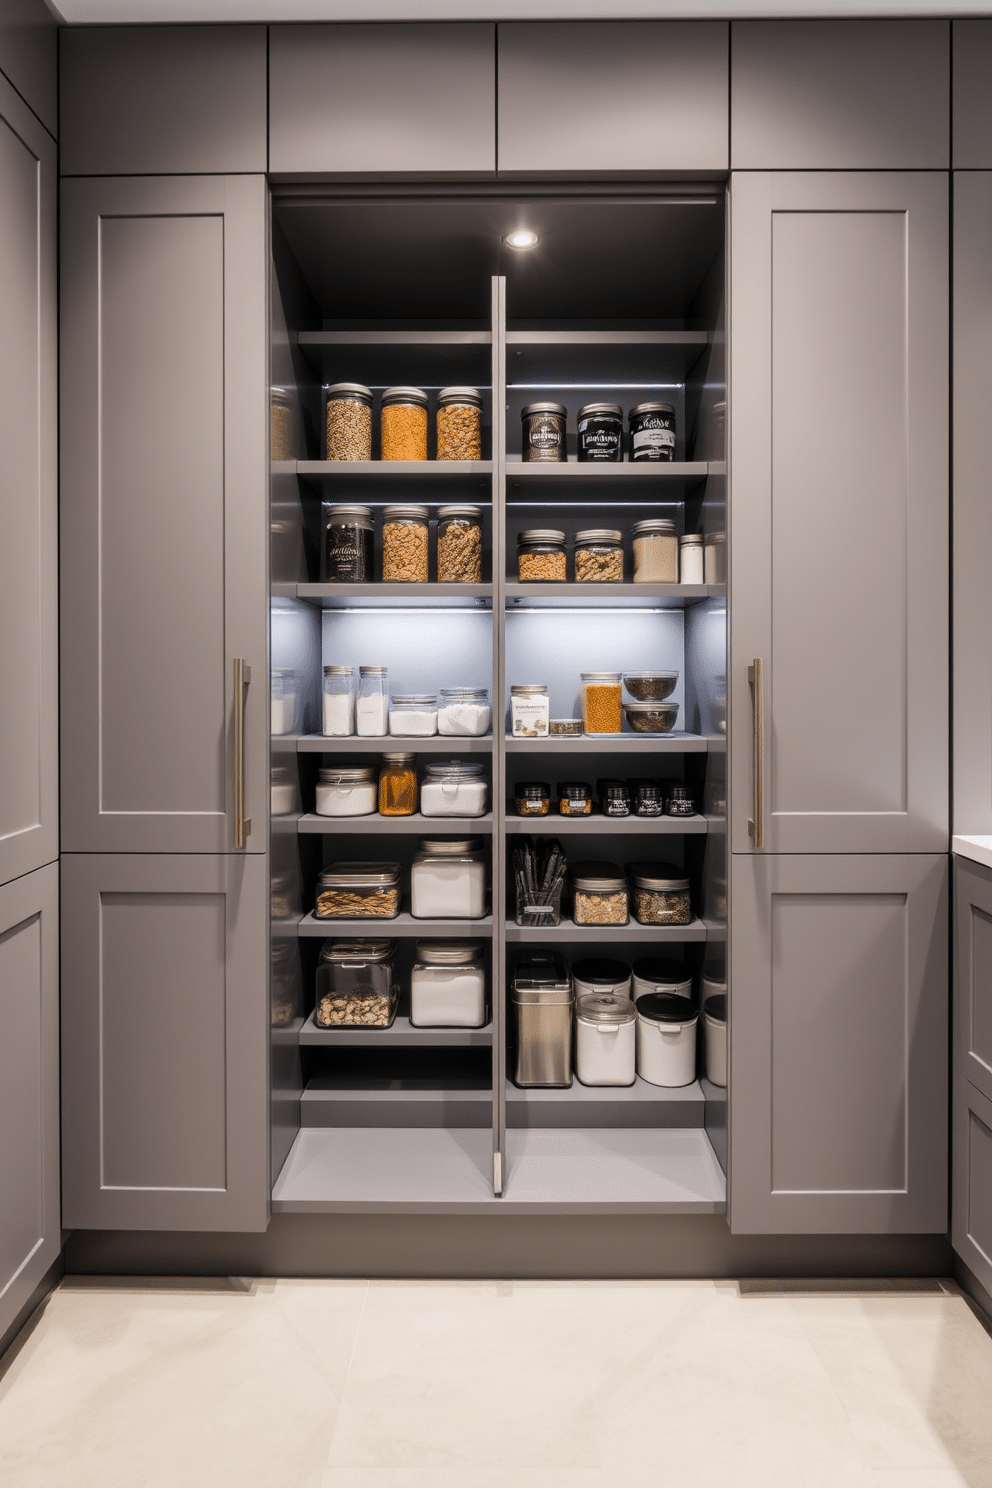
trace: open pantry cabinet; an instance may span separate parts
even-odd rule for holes
[[[694,1000],[726,983],[726,567],[701,584],[633,582],[631,526],[654,515],[709,538],[715,562],[726,549],[724,187],[643,184],[582,192],[538,187],[399,189],[276,186],[273,196],[271,662],[280,700],[271,746],[273,1211],[722,1212],[726,1206],[726,1089],[705,1081],[700,1017],[695,1081],[676,1088],[647,1084],[522,1089],[515,1081],[512,983],[519,958],[539,946],[575,959],[668,957],[692,977]],[[558,839],[568,860],[666,861],[686,870],[693,918],[681,925],[575,925],[567,893],[559,925],[517,924],[513,850],[533,836]],[[418,765],[466,756],[486,765],[490,803],[483,817],[325,817],[314,812],[318,769],[344,763],[376,766],[393,751],[413,752]],[[322,665],[386,665],[390,692],[434,694],[449,686],[490,690],[494,723],[485,737],[322,737]],[[674,732],[516,738],[510,734],[510,685],[546,683],[552,718],[579,716],[582,671],[678,670]],[[319,1029],[314,1022],[316,962],[325,938],[395,936],[401,996],[396,1019],[388,1029]],[[410,972],[417,938],[480,940],[486,959],[487,1021],[481,1028],[421,1029],[410,1023]],[[601,398],[630,407],[654,398],[676,406],[677,443],[672,463],[578,463],[575,444],[578,407]],[[485,855],[489,898],[481,919],[414,918],[409,911],[410,866],[420,838],[477,839]],[[570,552],[566,582],[520,582],[516,536],[531,527],[574,533],[599,526],[623,531],[623,581],[575,583]],[[556,816],[557,784],[647,778],[688,785],[697,805],[692,817]],[[394,920],[314,918],[320,869],[349,860],[399,863],[404,897]],[[376,544],[371,582],[327,582],[324,558],[324,514],[336,502],[372,508]],[[382,582],[382,510],[392,503],[423,503],[431,515],[429,582]],[[413,463],[378,459],[381,392],[400,384],[430,392],[428,460]],[[371,461],[326,461],[325,387],[347,380],[374,390]],[[464,502],[482,509],[482,581],[448,585],[434,581],[437,509]],[[438,389],[467,384],[483,392],[481,460],[436,461],[433,436]],[[567,461],[525,464],[521,456],[521,407],[544,398],[567,406]],[[535,778],[551,785],[552,816],[518,817],[513,788]],[[537,233],[537,245],[523,253],[503,241],[521,227]]]

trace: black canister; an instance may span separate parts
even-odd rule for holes
[[[668,786],[665,802],[665,812],[670,816],[689,816],[697,813],[693,791],[686,786],[673,784]]]
[[[606,402],[589,403],[579,410],[577,425],[577,457],[579,462],[621,462],[623,454],[623,413],[620,405]]]
[[[663,786],[659,781],[648,779],[637,779],[629,781],[633,813],[639,817],[660,817],[664,812],[665,799]]]
[[[631,409],[629,415],[630,447],[630,459],[635,462],[641,461],[672,462],[675,458],[675,410],[673,405],[661,402],[643,402]]]
[[[326,513],[326,582],[352,582],[367,583],[373,580],[373,558],[374,530],[371,510],[367,506],[331,506]]]
[[[567,459],[566,438],[566,425],[567,411],[564,405],[553,402],[535,402],[524,406],[521,412],[522,428],[522,458],[524,462],[563,462]]]
[[[602,779],[597,782],[597,789],[603,816],[616,818],[630,816],[630,792],[626,782]]]

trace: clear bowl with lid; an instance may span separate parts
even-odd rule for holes
[[[567,578],[567,546],[564,532],[554,529],[528,529],[519,533],[517,539],[517,573],[519,582],[565,582]]]
[[[482,508],[469,505],[446,505],[437,511],[437,581],[443,583],[482,583]]]
[[[524,462],[565,462],[567,458],[566,430],[567,410],[564,405],[551,401],[535,401],[524,406],[521,411],[522,435],[522,458]]]
[[[383,461],[425,461],[427,456],[428,412],[428,394],[420,388],[397,386],[386,389],[383,394],[380,418],[380,439],[381,457]]]
[[[646,925],[688,925],[692,919],[689,879],[681,868],[666,862],[642,862],[630,864],[627,870],[631,881],[634,919],[639,923]]]
[[[649,1083],[662,1087],[674,1088],[687,1086],[695,1081],[697,1011],[688,999],[671,993],[650,993],[638,998],[635,1003],[637,1018],[636,1047],[636,1073]]]
[[[372,409],[373,395],[369,388],[361,384],[343,382],[326,386],[325,393],[326,460],[331,461],[370,461],[372,453]]]
[[[415,944],[416,959],[411,976],[411,1024],[420,1027],[458,1027],[477,1028],[483,1026],[486,1020],[485,973],[485,943],[477,940],[458,939],[454,940],[417,940]]]
[[[481,762],[450,760],[429,763],[426,767],[420,795],[421,814],[426,817],[479,817],[485,814],[487,804],[488,788],[485,765]]]
[[[609,672],[584,672],[580,674],[583,726],[586,735],[614,735],[622,732],[621,689],[621,674]]]
[[[570,873],[573,895],[573,917],[576,925],[626,925],[629,920],[629,905],[627,880],[623,870],[613,863],[602,861],[585,861],[571,865]]]
[[[677,687],[680,671],[676,670],[632,671],[623,674],[623,682],[632,699],[638,702],[658,702],[665,701]]]
[[[429,515],[427,506],[409,504],[386,506],[383,515],[382,540],[382,581],[388,583],[427,583],[429,576]]]
[[[482,396],[478,389],[470,387],[453,386],[440,389],[438,396],[436,419],[436,438],[437,456],[438,461],[467,460],[476,461],[482,459]]]
[[[491,709],[488,689],[471,687],[452,687],[441,689],[439,696],[438,723],[438,734],[445,736],[458,736],[481,737],[488,733],[491,720]]]
[[[315,918],[377,918],[392,919],[399,915],[401,872],[398,862],[338,862],[324,869],[318,877],[315,913]]]
[[[321,1028],[389,1028],[395,1019],[399,997],[399,986],[395,968],[396,941],[392,939],[343,939],[325,941],[319,957],[316,980],[315,1026]]]
[[[633,1003],[627,997],[609,992],[594,992],[575,997],[575,1021],[576,1077],[584,1086],[633,1086],[636,1076],[636,1015]]]
[[[485,858],[479,838],[462,839],[421,839],[411,869],[411,913],[415,918],[460,919],[478,919],[484,917],[486,906],[486,875]]]
[[[316,791],[315,813],[319,815],[330,817],[353,817],[373,814],[377,807],[376,772],[374,767],[343,765],[319,769]]]
[[[635,961],[632,966],[633,986],[632,996],[635,1002],[640,996],[655,992],[663,992],[691,999],[693,988],[692,972],[681,962],[666,957],[645,957]]]
[[[388,712],[389,735],[404,737],[431,737],[438,733],[438,712],[437,699],[434,694],[407,694],[393,693],[390,698]]]
[[[634,582],[676,583],[678,579],[678,565],[679,545],[675,522],[669,519],[659,518],[639,521],[632,527],[633,575]]]
[[[574,576],[576,582],[622,582],[624,574],[624,551],[621,531],[613,529],[587,529],[576,534],[574,548]]]
[[[659,734],[669,733],[674,729],[679,713],[679,703],[666,702],[632,702],[623,704],[623,711],[628,723],[633,730],[640,733]]]

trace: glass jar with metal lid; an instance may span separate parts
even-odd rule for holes
[[[439,695],[438,730],[440,735],[481,737],[488,733],[491,719],[491,711],[488,689],[469,687],[442,688]]]
[[[482,458],[481,422],[482,416],[482,397],[477,389],[469,387],[447,387],[439,391],[436,418],[436,435],[437,457],[438,461],[465,460],[477,461]]]
[[[273,816],[287,815],[297,809],[298,802],[297,787],[297,774],[295,768],[273,764],[270,771],[270,811]]]
[[[531,529],[519,533],[517,539],[517,572],[519,582],[565,582],[567,577],[567,551],[564,533],[553,529]]]
[[[464,919],[481,919],[485,913],[485,858],[479,838],[453,840],[421,839],[411,870],[411,913],[415,918]]]
[[[550,712],[548,688],[546,684],[511,684],[511,730],[513,738],[542,738],[548,735]]]
[[[679,544],[674,520],[658,518],[639,521],[632,527],[632,539],[634,566],[633,577],[635,583],[653,582],[660,583],[676,583],[678,579],[678,566]]]
[[[574,553],[574,574],[576,582],[623,582],[624,556],[622,534],[616,529],[587,529],[576,534]]]
[[[484,1025],[486,1012],[484,942],[469,940],[418,940],[415,944],[416,959],[411,976],[411,1024],[420,1027],[458,1027],[477,1028]]]
[[[573,864],[570,869],[573,897],[573,917],[576,925],[623,925],[629,922],[627,881],[623,870],[613,863],[602,861],[587,861]]]
[[[521,409],[522,431],[522,458],[524,462],[563,462],[567,460],[566,430],[567,408],[557,402],[537,401],[526,405]]]
[[[628,871],[633,889],[633,904],[634,916],[638,923],[649,925],[688,925],[691,921],[690,884],[682,869],[665,862],[645,862],[629,864]]]
[[[318,775],[315,810],[319,816],[347,817],[373,814],[376,809],[375,767],[343,765],[335,767],[320,768]]]
[[[691,971],[681,962],[662,957],[645,957],[635,961],[632,966],[633,986],[632,996],[635,1003],[640,996],[655,992],[664,992],[690,999],[693,991],[693,979]]]
[[[388,668],[376,665],[360,665],[359,670],[359,681],[355,712],[356,735],[366,737],[381,737],[387,735],[388,725]]]
[[[674,406],[665,402],[647,401],[636,405],[630,411],[628,418],[630,437],[630,459],[635,462],[648,461],[672,462],[675,458],[676,423]]]
[[[388,715],[390,735],[411,737],[430,737],[436,735],[438,721],[437,700],[435,694],[403,694],[395,693],[390,696]]]
[[[580,1083],[589,1086],[629,1086],[634,1084],[636,1073],[636,1015],[633,1003],[626,997],[605,993],[593,993],[575,997],[575,1021],[576,1075]]]
[[[671,783],[667,786],[665,796],[665,814],[676,817],[692,816],[696,814],[695,798],[692,789],[683,785]]]
[[[355,505],[339,505],[329,507],[326,514],[325,547],[325,573],[327,582],[347,582],[370,583],[373,578],[374,528],[371,510],[367,507]]]
[[[679,583],[686,585],[700,585],[704,583],[704,558],[702,534],[690,533],[682,536],[679,540]]]
[[[325,665],[323,670],[322,715],[322,734],[328,737],[351,736],[354,732],[354,717],[355,695],[353,670],[350,666],[336,665]]]
[[[390,505],[385,508],[383,515],[382,542],[382,580],[388,583],[427,583],[429,575],[429,514],[426,505]]]
[[[328,461],[370,461],[372,453],[372,391],[362,384],[337,383],[326,387],[326,457]]]
[[[727,535],[725,531],[707,533],[704,542],[704,580],[706,584],[721,584],[727,582]]]
[[[284,1027],[300,1015],[302,1008],[302,979],[298,946],[289,938],[274,938],[271,943],[270,974],[270,1025],[277,1028]]]
[[[383,765],[379,775],[378,792],[379,814],[388,817],[408,816],[416,813],[418,801],[417,774],[414,755],[410,753],[385,753],[383,757]]]
[[[292,421],[292,401],[290,390],[283,386],[271,386],[270,391],[270,458],[274,463],[293,459]]]
[[[521,817],[544,816],[549,814],[551,794],[548,782],[534,781],[521,781],[514,786],[514,795],[516,814]]]
[[[572,983],[563,959],[554,952],[534,951],[520,956],[515,967],[512,994],[516,1027],[516,1061],[514,1079],[518,1086],[526,1088],[555,1088],[572,1086]]]
[[[463,760],[435,761],[426,766],[421,793],[421,813],[426,817],[477,817],[485,815],[488,791],[486,767],[483,763]]]
[[[282,668],[275,668],[271,671],[270,680],[271,698],[270,723],[272,736],[280,736],[293,733],[296,727],[297,709],[296,678],[293,669]]]
[[[479,507],[468,505],[449,505],[439,508],[437,530],[437,581],[443,583],[482,583],[482,512]]]
[[[400,907],[400,864],[393,862],[339,862],[323,870],[318,878],[315,914],[316,918],[396,918]]]
[[[395,1019],[399,998],[399,986],[395,968],[396,941],[391,939],[326,940],[320,954],[316,978],[315,1026],[322,1028],[389,1028]]]
[[[620,734],[622,729],[621,684],[621,674],[602,672],[581,673],[582,716],[584,732],[588,735],[611,735]]]
[[[595,402],[586,405],[580,409],[577,418],[577,457],[579,462],[621,462],[623,455],[623,411],[620,405],[608,402]]]
[[[384,461],[423,461],[427,460],[428,396],[423,390],[411,387],[397,386],[385,390],[383,394],[380,421],[380,435],[381,457]]]
[[[587,816],[592,814],[592,792],[590,786],[583,782],[563,782],[558,785],[558,811],[561,816]]]

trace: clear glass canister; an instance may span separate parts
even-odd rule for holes
[[[619,531],[607,529],[591,529],[577,533],[575,540],[574,569],[576,582],[621,582],[623,578],[624,558],[622,536]]]
[[[620,405],[606,402],[589,403],[579,410],[577,421],[577,458],[579,462],[621,462],[623,457],[623,412]]]
[[[370,389],[360,384],[338,383],[326,387],[326,457],[328,461],[370,461],[372,453],[372,394]]]
[[[478,919],[485,914],[485,859],[479,839],[444,840],[422,839],[411,869],[411,914],[417,918],[445,918]]]
[[[373,578],[374,528],[371,510],[367,507],[354,505],[339,505],[328,508],[326,516],[325,547],[325,570],[327,582],[347,582],[370,583]]]
[[[633,582],[674,583],[678,581],[679,544],[674,521],[667,519],[649,519],[635,523],[632,529],[633,565]]]
[[[514,738],[539,738],[548,736],[550,716],[550,707],[547,684],[512,684],[511,689],[511,731]]]
[[[382,582],[402,583],[406,582],[427,583],[429,575],[429,516],[427,507],[418,505],[392,505],[386,507],[383,516],[382,543]]]
[[[345,817],[370,815],[376,811],[376,793],[375,770],[370,766],[340,766],[319,769],[316,791],[315,813],[322,816]]]
[[[567,577],[567,552],[564,532],[550,529],[532,529],[519,533],[517,540],[517,560],[518,580],[522,582],[565,582]]]
[[[703,541],[701,534],[684,534],[679,541],[679,583],[696,585],[704,583],[704,564]]]
[[[271,947],[270,972],[270,1023],[272,1027],[284,1027],[295,1019],[302,1012],[302,979],[298,946],[289,938],[274,938]]]
[[[316,918],[395,918],[400,911],[400,864],[393,862],[339,862],[323,870],[318,878],[315,912]]]
[[[409,387],[392,387],[383,392],[380,423],[381,458],[385,461],[423,461],[427,460],[428,394],[420,389]]]
[[[477,389],[468,387],[447,387],[439,391],[436,419],[436,437],[437,459],[446,461],[457,460],[477,461],[482,458],[481,422],[482,418],[482,397]]]
[[[295,732],[297,714],[297,704],[295,674],[292,669],[273,669],[271,675],[271,732],[273,736],[283,736]]]
[[[481,941],[461,940],[419,940],[415,943],[416,959],[411,976],[411,1024],[421,1027],[482,1027],[485,1021],[486,1002],[485,995],[484,945]]]
[[[439,699],[438,722],[438,733],[447,736],[484,736],[490,730],[491,712],[488,690],[484,688],[455,687],[441,690]]]
[[[708,584],[721,584],[727,582],[727,532],[714,532],[706,535],[704,542],[704,582]]]
[[[583,729],[587,735],[607,735],[620,734],[622,727],[621,688],[621,674],[601,672],[581,673]]]
[[[353,735],[355,726],[355,703],[353,669],[349,666],[327,665],[323,669],[322,734],[328,737],[340,737]]]
[[[563,462],[567,460],[566,429],[567,410],[564,405],[554,402],[533,402],[523,407],[521,412],[522,428],[522,458],[524,462]]]
[[[273,816],[287,815],[297,809],[297,781],[295,769],[284,765],[272,765],[270,776],[270,809]]]
[[[272,386],[270,390],[270,458],[273,462],[290,460],[292,456],[292,407],[290,391],[286,387]]]
[[[359,686],[356,707],[356,735],[366,737],[382,737],[388,733],[388,676],[386,667],[369,665],[359,667]]]
[[[636,1012],[629,998],[610,993],[590,993],[576,998],[575,1013],[576,1076],[581,1083],[588,1086],[630,1086],[635,1082],[636,1062]]]
[[[437,581],[443,583],[482,583],[482,513],[480,507],[465,505],[451,505],[439,508],[437,531]]]
[[[323,1028],[389,1028],[397,1012],[399,987],[395,969],[396,941],[389,939],[326,941],[321,951],[316,978],[315,1026]]]
[[[384,763],[379,775],[378,798],[380,815],[393,817],[412,815],[417,811],[418,791],[417,775],[414,755],[405,753],[387,753],[383,755]]]
[[[633,890],[633,906],[634,916],[638,923],[648,925],[688,925],[692,918],[689,880],[682,870],[670,863],[631,863],[628,870]]]
[[[627,879],[622,869],[613,863],[594,861],[573,864],[570,870],[573,893],[573,916],[576,925],[626,925],[629,918],[629,908]]]
[[[452,760],[432,763],[426,766],[421,795],[421,813],[426,817],[476,817],[485,815],[488,791],[485,766],[481,763]]]
[[[433,694],[394,694],[389,701],[389,731],[391,735],[410,737],[430,737],[437,734],[438,717],[437,700]]]

